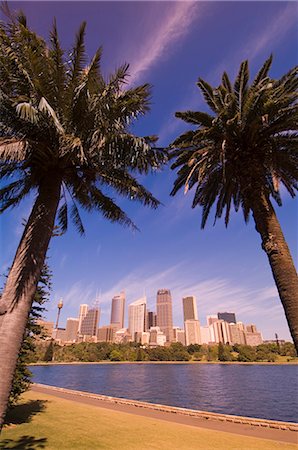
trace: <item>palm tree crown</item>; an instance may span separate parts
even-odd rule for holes
[[[241,207],[246,222],[253,207],[254,198],[262,192],[267,197],[272,196],[281,206],[280,183],[284,185],[292,197],[294,197],[298,179],[297,130],[298,109],[297,104],[297,66],[279,80],[272,80],[268,75],[272,60],[271,55],[249,86],[249,78],[248,61],[242,63],[234,84],[232,85],[227,74],[223,74],[221,83],[216,89],[200,78],[197,83],[212,114],[204,112],[177,112],[176,116],[191,124],[196,125],[196,129],[186,132],[172,143],[172,157],[176,158],[171,168],[179,168],[178,175],[171,193],[173,196],[184,185],[186,193],[192,187],[196,187],[192,207],[202,206],[202,227],[203,229],[212,207],[215,203],[215,221],[225,212],[225,223],[228,224],[232,204],[236,211]]]
[[[67,229],[69,203],[71,216],[80,232],[84,232],[77,205],[89,211],[93,209],[99,210],[107,219],[134,227],[133,223],[108,194],[103,192],[103,186],[113,189],[119,194],[155,208],[159,202],[136,179],[134,174],[147,172],[151,169],[158,169],[165,160],[164,152],[153,147],[154,137],[136,137],[130,131],[130,124],[149,109],[150,86],[146,84],[132,89],[124,89],[128,68],[127,64],[123,65],[105,82],[100,70],[101,48],[97,51],[88,66],[84,45],[85,23],[82,24],[77,34],[75,44],[70,54],[66,55],[60,45],[55,22],[50,37],[50,46],[27,27],[25,16],[21,13],[8,24],[0,23],[0,178],[11,181],[0,192],[0,212],[15,206],[33,190],[37,190],[43,179],[50,174],[61,178],[61,199],[58,220],[63,232]]]

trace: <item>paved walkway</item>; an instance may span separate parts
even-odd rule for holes
[[[35,392],[38,392],[69,400],[102,408],[161,420],[208,429],[225,432],[271,440],[298,444],[298,434],[296,431],[284,430],[255,426],[244,424],[227,422],[199,417],[186,416],[178,413],[174,414],[173,413],[137,407],[138,406],[115,403],[106,401],[99,398],[80,395],[66,390],[60,391],[50,387],[38,385],[34,385],[30,388]]]

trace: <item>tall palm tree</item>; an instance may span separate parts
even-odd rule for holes
[[[171,169],[179,168],[171,195],[175,195],[183,186],[186,192],[194,186],[195,190],[192,207],[202,206],[202,225],[203,229],[213,206],[216,220],[224,214],[226,227],[228,225],[231,208],[237,210],[241,208],[247,223],[251,211],[262,242],[262,247],[267,255],[295,345],[298,351],[298,284],[297,275],[292,258],[271,202],[271,197],[281,206],[280,183],[294,198],[298,177],[297,128],[298,116],[297,93],[297,66],[279,80],[272,80],[268,75],[272,60],[271,56],[264,64],[251,84],[249,84],[249,72],[247,60],[242,63],[233,86],[227,74],[223,74],[221,84],[216,88],[211,87],[207,82],[199,78],[198,85],[212,113],[187,111],[176,113],[176,117],[196,126],[173,141],[171,155],[175,160]]]
[[[137,181],[136,176],[159,168],[165,161],[165,152],[154,147],[155,137],[136,137],[130,130],[131,123],[149,109],[150,88],[148,84],[124,90],[129,65],[123,65],[106,82],[100,70],[101,48],[97,51],[88,66],[84,46],[85,22],[81,26],[76,36],[74,47],[69,54],[65,54],[60,45],[55,22],[51,33],[49,45],[28,28],[25,17],[22,13],[6,22],[0,24],[0,177],[6,184],[0,191],[0,213],[16,206],[28,195],[34,193],[34,204],[20,241],[0,303],[0,429],[3,420],[17,357],[36,286],[55,224],[56,215],[61,232],[66,231],[70,215],[80,233],[85,233],[80,216],[78,206],[87,211],[97,211],[111,221],[137,228],[111,196],[113,192],[154,208],[159,204],[157,199]]]

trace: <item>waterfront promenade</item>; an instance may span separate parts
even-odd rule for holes
[[[136,406],[130,401],[119,403],[102,399],[97,396],[67,391],[39,385],[34,385],[30,391],[24,395],[24,404],[18,408],[22,413],[16,413],[17,418],[12,418],[10,425],[6,426],[1,436],[2,440],[2,448],[18,448],[75,449],[86,450],[91,448],[96,449],[115,449],[119,448],[128,450],[167,449],[196,449],[200,450],[223,449],[263,450],[286,449],[297,449],[298,432],[294,431],[232,422],[193,416]],[[22,447],[16,447],[18,442],[22,442]],[[26,416],[26,408],[32,411]]]

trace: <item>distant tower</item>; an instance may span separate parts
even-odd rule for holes
[[[110,323],[116,328],[120,329],[124,328],[124,322],[125,300],[125,292],[122,291],[119,295],[114,296],[112,300],[111,311],[111,319]]]
[[[60,299],[57,306],[58,310],[57,315],[56,326],[55,324],[56,331],[58,328],[59,320],[62,307],[63,307],[63,303],[62,299]]]
[[[140,333],[145,331],[146,306],[146,297],[144,297],[132,303],[128,306],[129,331],[133,339],[134,341],[135,339],[136,333]]]
[[[157,313],[157,325],[160,329],[166,336],[168,342],[173,342],[173,325],[172,302],[171,291],[166,289],[162,289],[157,291],[157,297],[156,307]]]
[[[79,314],[79,318],[78,333],[81,334],[81,330],[82,322],[84,318],[85,317],[86,317],[88,310],[88,305],[86,304],[81,304],[80,307]]]
[[[198,320],[197,305],[195,296],[189,296],[183,298],[183,305],[184,321],[189,320]]]

